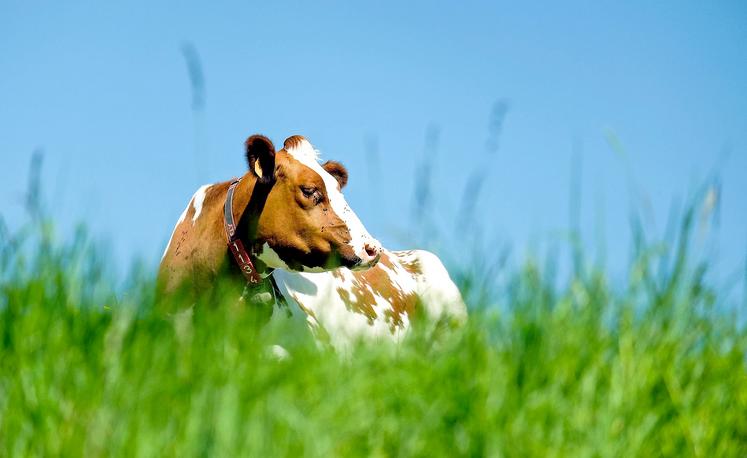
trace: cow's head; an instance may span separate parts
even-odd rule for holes
[[[272,142],[264,136],[254,134],[246,142],[246,153],[250,174],[256,178],[259,185],[269,189],[260,214],[256,229],[256,240],[263,245],[257,258],[270,267],[302,271],[320,271],[334,269],[342,266],[357,270],[369,268],[378,262],[382,249],[380,243],[371,236],[347,203],[341,191],[347,182],[347,171],[340,163],[331,161],[319,164],[317,152],[303,136],[293,136],[285,140],[283,149],[276,152]]]

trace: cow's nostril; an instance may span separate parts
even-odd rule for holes
[[[367,243],[364,247],[365,251],[368,256],[373,258],[374,257],[378,255],[379,251],[375,246],[368,244]]]

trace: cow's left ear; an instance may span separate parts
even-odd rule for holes
[[[252,135],[246,140],[245,144],[246,158],[250,172],[257,176],[259,182],[266,183],[271,183],[274,179],[275,157],[275,148],[272,142],[266,137],[262,135]]]
[[[344,188],[347,183],[348,179],[348,173],[345,167],[341,163],[334,161],[327,161],[322,165],[323,169],[332,175],[338,182],[340,189]]]

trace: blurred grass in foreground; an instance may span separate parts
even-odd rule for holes
[[[415,332],[397,349],[383,343],[361,346],[347,359],[316,346],[305,327],[293,322],[256,328],[252,316],[225,304],[199,307],[190,329],[176,333],[173,323],[154,312],[153,283],[147,275],[132,279],[122,293],[104,273],[107,258],[96,250],[81,230],[71,243],[53,243],[51,226],[41,219],[13,234],[0,224],[0,454],[10,456],[46,455],[233,456],[423,455],[564,456],[747,456],[747,334],[718,304],[720,295],[703,283],[705,264],[691,268],[686,256],[690,216],[685,216],[671,269],[652,270],[667,252],[640,248],[624,290],[611,289],[602,271],[579,275],[560,288],[532,263],[511,273],[499,307],[473,303],[469,325],[435,342]],[[282,344],[292,356],[278,361],[267,351],[271,344]]]

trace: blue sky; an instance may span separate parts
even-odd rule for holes
[[[46,198],[63,231],[84,220],[97,235],[107,240],[122,264],[137,255],[155,264],[179,214],[197,186],[243,174],[242,141],[257,131],[280,143],[290,134],[304,134],[329,158],[341,160],[351,172],[347,198],[370,231],[391,248],[435,243],[411,234],[413,192],[417,166],[427,161],[433,172],[433,218],[452,229],[466,184],[478,170],[486,176],[483,192],[473,200],[479,225],[489,236],[486,250],[509,244],[520,261],[533,246],[561,241],[568,226],[573,156],[581,159],[580,226],[590,247],[603,239],[612,269],[624,267],[629,251],[629,208],[647,208],[649,229],[663,234],[671,205],[686,198],[715,171],[722,184],[719,218],[705,247],[725,276],[740,272],[747,255],[747,33],[747,4],[739,1],[689,2],[557,2],[556,6],[525,2],[284,2],[126,2],[0,2],[0,214],[13,225],[23,220],[22,201],[31,151],[43,148]],[[199,54],[205,78],[205,109],[195,115],[182,45],[190,42]],[[470,233],[448,230],[439,245],[453,249],[469,243]],[[506,108],[499,130],[489,128],[494,108]],[[425,148],[428,132],[437,132],[436,148]],[[609,145],[613,137],[625,148],[621,156]]]

